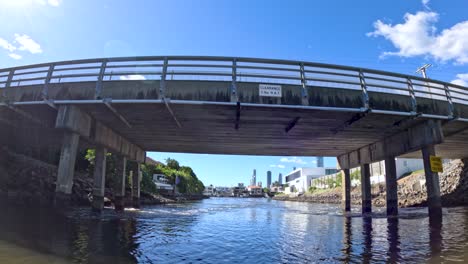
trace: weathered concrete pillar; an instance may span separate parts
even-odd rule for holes
[[[365,164],[361,165],[361,188],[362,208],[362,214],[371,213],[372,211],[372,199],[371,194],[370,173],[370,165],[368,164]]]
[[[142,175],[141,168],[141,164],[139,163],[137,163],[137,170],[132,176],[132,203],[134,208],[139,208],[140,204],[140,189],[141,173]]]
[[[437,217],[442,215],[441,201],[440,192],[439,177],[437,172],[432,172],[430,164],[430,156],[435,156],[435,150],[434,145],[429,145],[422,148],[422,153],[424,165],[427,193],[427,201],[429,213],[429,217],[433,216]]]
[[[345,212],[349,212],[351,208],[351,185],[350,170],[348,169],[343,169],[342,172],[342,207]]]
[[[386,190],[386,196],[387,216],[394,216],[398,214],[398,188],[397,183],[396,166],[396,162],[394,157],[390,157],[385,159],[385,168]]]
[[[56,184],[55,205],[60,206],[68,205],[71,197],[73,184],[74,169],[79,142],[79,135],[75,133],[67,132],[64,135],[59,164]]]
[[[115,181],[114,192],[114,200],[115,210],[118,211],[122,211],[124,208],[125,187],[126,171],[126,164],[127,160],[126,157],[122,156],[118,156],[117,165],[116,163],[117,169],[117,173],[114,183]]]
[[[92,207],[93,211],[97,211],[99,212],[103,209],[104,205],[105,186],[106,166],[106,155],[107,151],[106,148],[100,146],[96,148],[95,155],[94,181],[93,188],[93,198]]]

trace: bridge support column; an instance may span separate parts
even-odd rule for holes
[[[348,169],[343,169],[342,172],[342,207],[345,212],[349,212],[351,208],[351,185],[350,170]]]
[[[75,133],[70,132],[66,132],[64,135],[59,164],[56,184],[56,188],[55,199],[54,204],[59,207],[62,206],[66,206],[69,204],[72,192],[74,171],[75,164],[79,141],[79,135]]]
[[[104,204],[105,187],[106,165],[106,155],[107,151],[106,148],[100,146],[96,148],[95,157],[94,179],[93,192],[93,198],[92,207],[93,211],[99,212],[103,210]]]
[[[427,145],[422,148],[422,153],[424,165],[427,193],[427,200],[429,215],[431,217],[441,217],[442,213],[439,179],[438,173],[432,172],[430,164],[430,156],[435,156],[435,150],[434,145]]]
[[[137,168],[136,172],[131,175],[132,179],[132,204],[134,208],[139,208],[140,206],[140,184],[142,172],[141,171],[141,164],[139,163],[137,163]]]
[[[370,173],[370,168],[369,164],[365,164],[361,165],[361,189],[362,209],[362,214],[367,214],[372,212],[372,199],[371,194]]]
[[[115,181],[114,192],[114,200],[115,210],[118,211],[123,211],[124,209],[125,186],[126,170],[126,164],[127,160],[126,157],[122,156],[118,156],[117,167],[117,173]]]
[[[398,188],[397,184],[396,165],[395,157],[389,157],[385,159],[385,168],[386,190],[386,200],[387,212],[387,216],[393,216],[398,215]]]

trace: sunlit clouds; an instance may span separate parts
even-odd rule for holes
[[[468,73],[464,73],[466,74],[457,74],[456,77],[457,79],[454,80],[450,83],[463,86],[468,87]]]
[[[39,43],[38,43],[29,36],[25,34],[20,34],[14,33],[14,40],[11,42],[3,38],[0,38],[0,48],[5,50],[8,52],[8,56],[16,60],[20,59],[24,56],[20,54],[20,52],[33,54],[38,54],[43,52],[43,51]]]
[[[389,56],[413,57],[415,56],[428,56],[442,62],[453,61],[458,64],[463,64],[468,63],[468,21],[463,21],[456,24],[449,28],[445,29],[438,33],[434,24],[440,19],[438,13],[432,12],[421,11],[414,14],[406,13],[404,16],[404,22],[399,24],[394,25],[385,23],[378,19],[374,24],[375,31],[368,33],[367,36],[377,37],[382,36],[393,44],[397,51],[387,51],[382,53],[382,57]]]

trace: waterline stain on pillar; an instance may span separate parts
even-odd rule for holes
[[[141,171],[141,164],[139,163],[137,163],[137,170],[136,172],[131,174],[132,180],[132,204],[134,208],[139,208],[140,206],[140,185],[142,172]]]
[[[348,169],[343,169],[342,172],[342,198],[342,207],[345,212],[349,212],[351,208],[351,194],[350,196],[351,189],[351,185],[350,170]]]
[[[97,211],[99,212],[103,209],[104,205],[105,178],[106,170],[106,155],[107,151],[106,148],[100,147],[96,147],[94,175],[93,190],[93,196],[92,207],[93,211]]]
[[[372,213],[372,199],[371,195],[370,174],[370,168],[369,164],[365,164],[361,165],[361,188],[362,208],[362,214]]]
[[[396,166],[395,157],[390,157],[385,159],[385,169],[386,189],[387,211],[387,215],[394,216],[398,214],[398,190],[397,183]]]
[[[56,186],[55,205],[60,206],[66,206],[69,202],[72,191],[73,183],[74,170],[77,152],[79,141],[79,135],[75,133],[68,133],[67,131],[64,135],[59,164],[58,171]]]
[[[117,173],[116,177],[114,181],[115,185],[114,186],[114,200],[115,210],[118,211],[123,211],[124,209],[125,186],[126,170],[126,164],[127,160],[126,157],[119,155],[117,161]]]
[[[430,162],[430,156],[435,156],[435,150],[434,145],[429,145],[422,148],[422,153],[424,165],[427,193],[427,200],[429,215],[430,217],[433,216],[437,217],[442,215],[442,208],[441,203],[440,190],[439,177],[437,172],[432,172]]]

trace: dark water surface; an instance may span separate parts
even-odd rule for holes
[[[338,262],[361,263],[365,262],[438,263],[468,263],[468,208],[444,208],[442,221],[429,221],[426,208],[402,209],[399,218],[387,219],[383,210],[376,211],[371,218],[362,218],[357,210],[348,216],[343,216],[339,207],[331,205],[276,201],[264,199],[213,198],[193,203],[145,207],[139,210],[128,209],[122,213],[116,213],[108,207],[101,215],[91,213],[89,208],[76,208],[61,213],[42,208],[30,207],[3,207],[0,219],[0,263],[233,263],[333,263]]]

